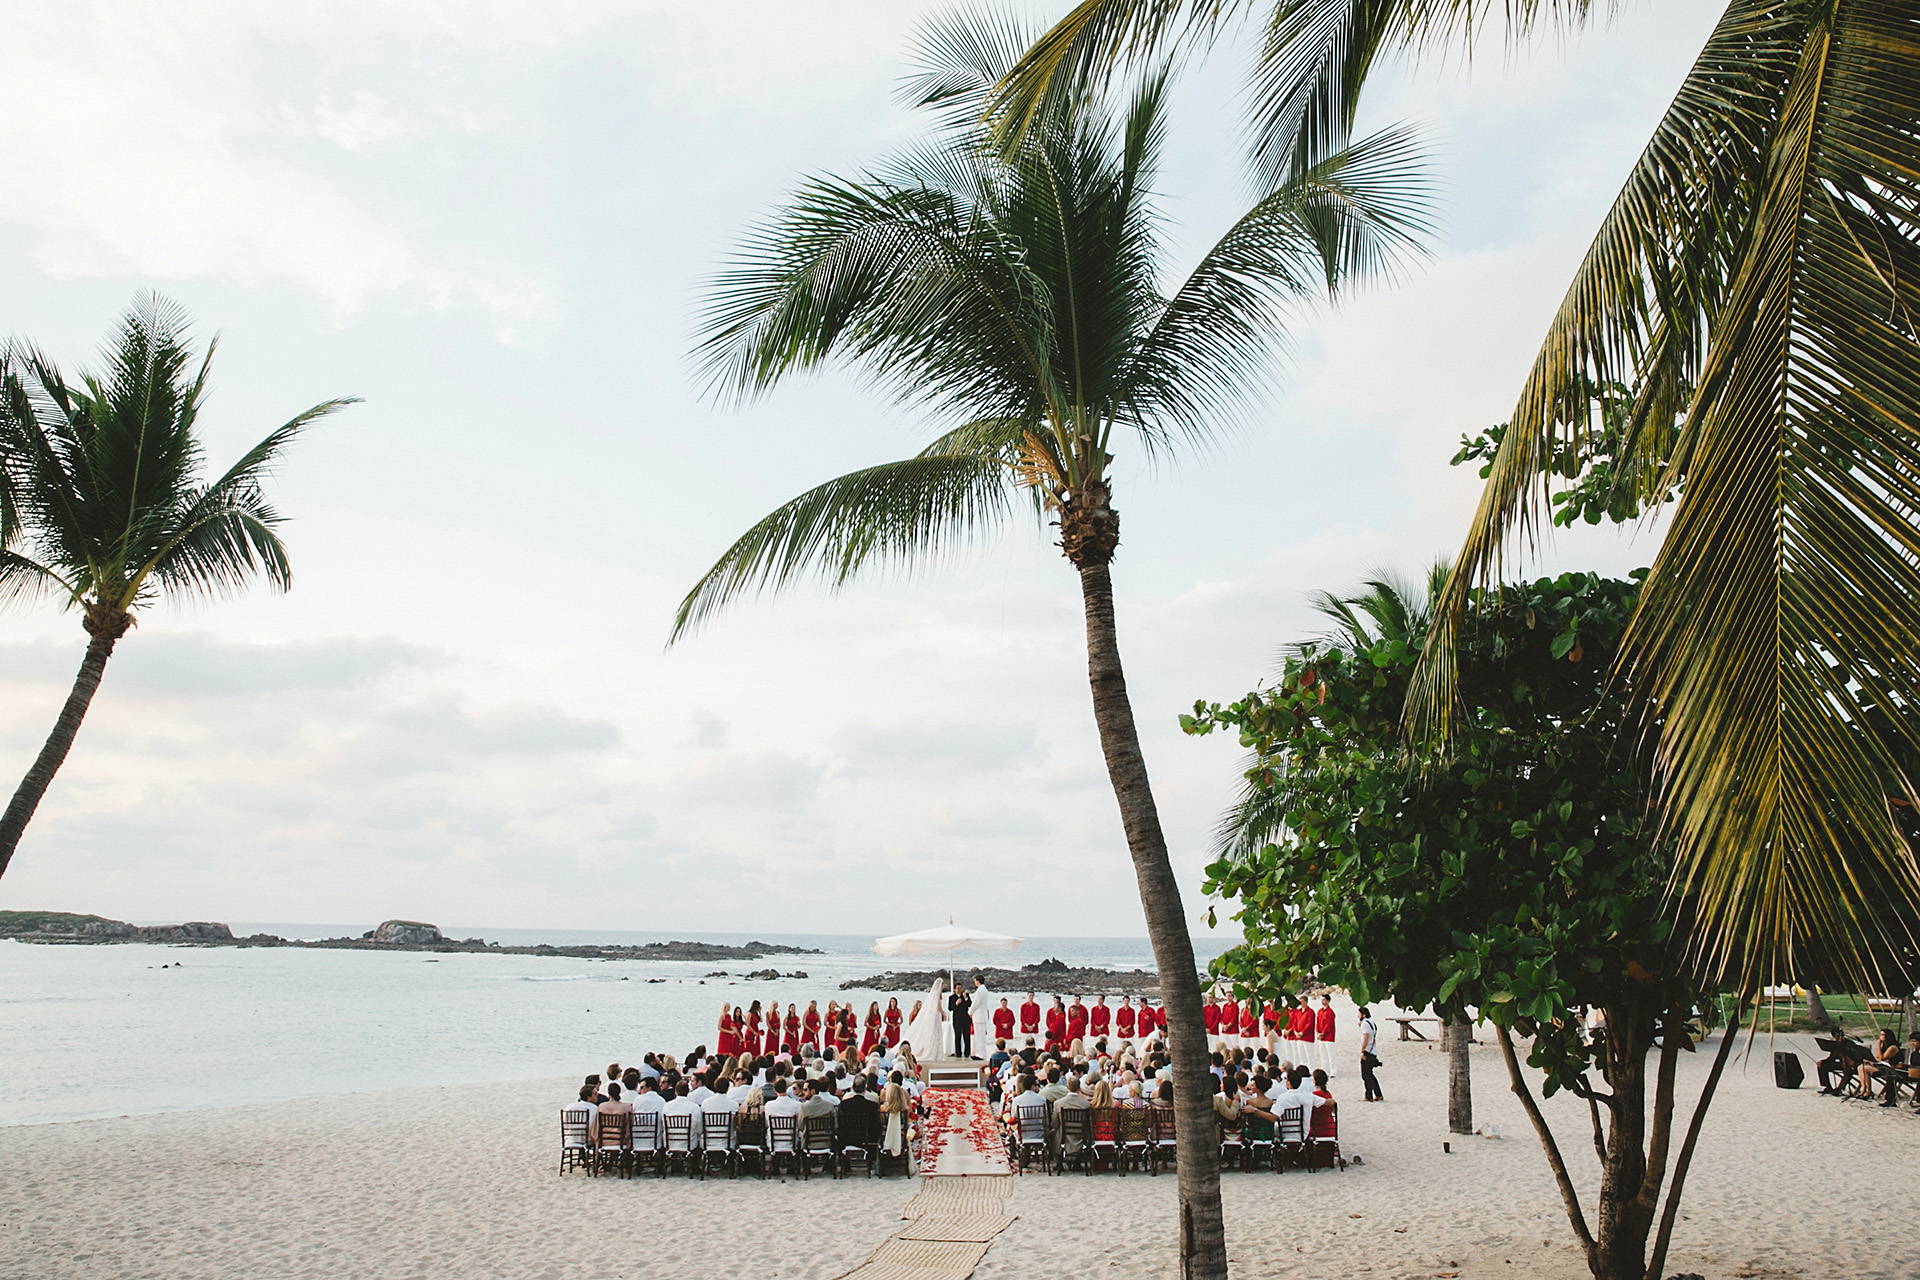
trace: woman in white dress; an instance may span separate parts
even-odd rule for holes
[[[920,1012],[905,1029],[905,1042],[911,1047],[914,1057],[922,1061],[936,1061],[947,1057],[944,1009],[945,978],[936,977],[920,1007]]]

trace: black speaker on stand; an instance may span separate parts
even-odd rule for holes
[[[1774,1056],[1774,1071],[1777,1087],[1784,1089],[1798,1089],[1804,1079],[1804,1071],[1799,1055],[1790,1051],[1775,1051]]]

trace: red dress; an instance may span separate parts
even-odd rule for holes
[[[858,1039],[858,1016],[849,1008],[842,1011],[836,1037],[836,1046],[840,1052],[840,1056],[844,1059],[851,1050]]]
[[[900,1041],[903,1014],[897,1007],[889,1007],[884,1014],[885,1036],[886,1043],[891,1047],[897,1047]]]
[[[1086,1034],[1088,1019],[1086,1007],[1077,1003],[1068,1007],[1067,1018],[1067,1032],[1066,1041],[1069,1046],[1076,1041],[1083,1041]]]
[[[717,1040],[715,1052],[719,1057],[731,1056],[735,1051],[735,1037],[730,1016],[722,1014],[717,1026]]]
[[[789,1054],[797,1053],[801,1042],[800,1038],[802,1025],[800,1017],[789,1005],[789,1011],[784,1021],[782,1049]]]
[[[1041,1010],[1037,1003],[1030,1001],[1020,1006],[1020,1035],[1025,1036],[1038,1036],[1040,1032]]]
[[[1129,1040],[1133,1038],[1135,1033],[1135,1010],[1131,1005],[1123,1004],[1117,1008],[1114,1015],[1116,1033],[1122,1040]]]
[[[1015,1018],[1013,1010],[1009,1008],[1001,1008],[993,1011],[992,1018],[996,1039],[1011,1040],[1014,1034]]]
[[[762,1015],[757,1012],[750,1012],[745,1021],[745,1028],[740,1051],[755,1056],[761,1052],[762,1038]]]
[[[781,1020],[777,1013],[770,1009],[766,1026],[763,1053],[769,1057],[775,1056],[779,1051],[782,1025]]]
[[[1067,1025],[1067,1020],[1064,1011],[1058,1007],[1048,1009],[1046,1016],[1046,1046],[1049,1052],[1058,1053],[1064,1048],[1063,1039]]]
[[[860,1054],[863,1059],[871,1054],[879,1045],[882,1032],[882,1019],[878,1011],[870,1011],[865,1021],[865,1033],[860,1044]]]
[[[817,1049],[821,1043],[820,1037],[821,1017],[818,1011],[810,1009],[803,1014],[802,1025],[805,1043]]]
[[[1089,1009],[1089,1032],[1097,1040],[1109,1034],[1111,1023],[1111,1010],[1103,1003],[1097,1003]]]

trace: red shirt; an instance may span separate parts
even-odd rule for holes
[[[993,1011],[992,1021],[996,1038],[1009,1039],[1014,1036],[1015,1016],[1012,1008],[1000,1008]]]
[[[1082,1005],[1074,1005],[1068,1007],[1067,1016],[1067,1039],[1070,1041],[1084,1038],[1088,1020],[1086,1007]]]
[[[1030,1001],[1023,1004],[1020,1008],[1020,1029],[1022,1035],[1037,1035],[1039,1031],[1041,1010],[1037,1003]]]
[[[1302,1039],[1302,1023],[1305,1010],[1296,1006],[1287,1010],[1286,1038],[1297,1040]]]
[[[1264,1005],[1262,1016],[1264,1023],[1269,1030],[1276,1029],[1279,1023],[1279,1014],[1275,1005],[1270,1001]]]
[[[1130,1038],[1134,1035],[1135,1027],[1135,1011],[1131,1005],[1121,1005],[1115,1011],[1114,1017],[1117,1034],[1123,1038]]]
[[[1064,1034],[1066,1026],[1066,1017],[1064,1011],[1058,1008],[1052,1008],[1047,1011],[1046,1020],[1047,1035],[1050,1041],[1059,1041]]]
[[[1299,1039],[1308,1043],[1314,1042],[1316,1038],[1314,1012],[1309,1008],[1303,1007],[1300,1011],[1301,1030]]]
[[[1317,1038],[1323,1042],[1331,1042],[1335,1040],[1336,1022],[1334,1011],[1331,1007],[1323,1007],[1315,1013]]]
[[[1220,1003],[1218,1016],[1220,1035],[1232,1035],[1237,1034],[1238,1022],[1238,1004],[1230,999]]]
[[[1111,1011],[1107,1005],[1097,1004],[1089,1008],[1089,1027],[1092,1034],[1097,1038],[1107,1035],[1110,1029]]]
[[[1221,1013],[1219,1005],[1214,1001],[1210,999],[1203,1005],[1203,1016],[1204,1026],[1207,1034],[1212,1035],[1218,1032],[1220,1027]]]
[[[1246,1038],[1256,1038],[1259,1034],[1259,1019],[1257,1007],[1250,1002],[1242,1008],[1240,1034]]]

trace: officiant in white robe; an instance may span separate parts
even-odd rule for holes
[[[994,999],[986,985],[983,976],[976,974],[973,980],[971,1011],[975,1056],[983,1058],[990,1057],[993,1051],[994,1033],[992,1018]]]

